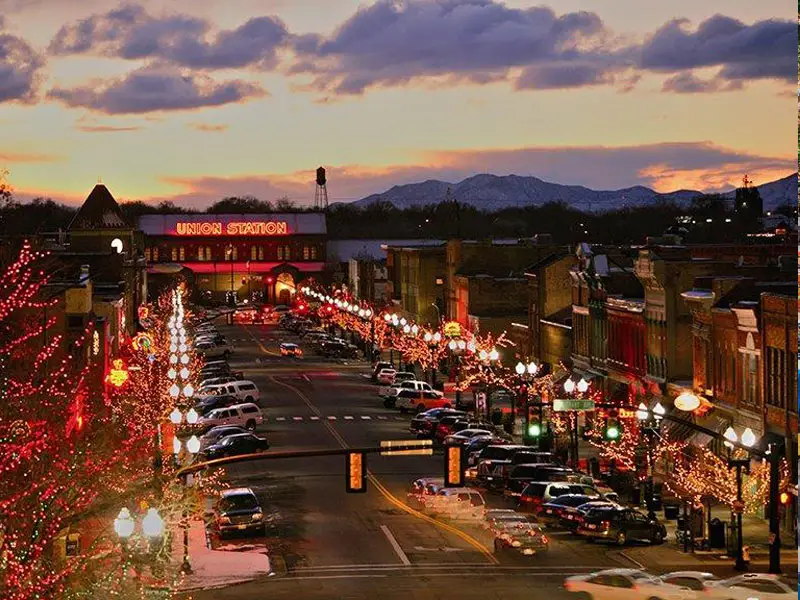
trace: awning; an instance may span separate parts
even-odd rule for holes
[[[689,424],[679,423],[668,419],[664,419],[661,425],[661,431],[669,436],[672,441],[686,441],[696,432]],[[691,416],[682,411],[674,410],[667,413],[688,423],[692,422]]]
[[[728,419],[715,415],[711,415],[701,419],[698,425],[719,434],[729,425]],[[694,432],[687,441],[692,444],[699,447],[706,447],[716,437],[705,433],[699,432]]]

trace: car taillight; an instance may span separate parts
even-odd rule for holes
[[[547,544],[549,543],[549,540],[546,535],[542,535],[542,543]]]
[[[604,529],[609,529],[611,524],[609,521],[602,521],[601,523],[601,527]]]

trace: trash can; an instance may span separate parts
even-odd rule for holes
[[[680,512],[680,506],[672,504],[667,504],[663,506],[665,520],[674,520],[678,519]]]
[[[714,549],[722,549],[726,548],[726,539],[727,537],[726,532],[727,524],[719,519],[715,518],[710,521],[708,528],[708,538],[709,548]]]

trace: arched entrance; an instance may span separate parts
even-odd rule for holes
[[[296,292],[296,286],[294,276],[288,272],[281,272],[276,279],[275,290],[276,304],[280,304],[289,305]]]

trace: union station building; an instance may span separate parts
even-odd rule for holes
[[[173,273],[186,269],[194,280],[195,286],[210,297],[219,300],[228,299],[233,291],[240,300],[245,298],[279,304],[290,302],[301,282],[310,277],[320,277],[325,266],[327,234],[325,214],[321,212],[300,213],[234,214],[153,214],[140,216],[138,227],[145,235],[145,258],[150,274]]]

